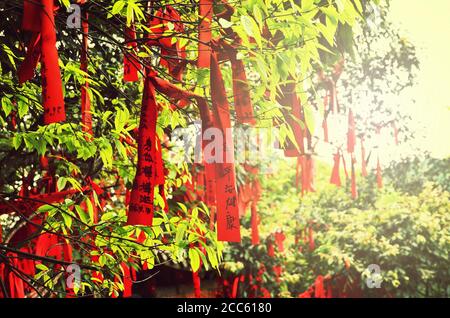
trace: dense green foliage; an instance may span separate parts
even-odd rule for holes
[[[296,297],[314,283],[318,275],[337,277],[344,277],[344,283],[338,280],[334,281],[340,291],[358,297],[448,297],[450,289],[449,255],[450,251],[450,193],[434,183],[427,183],[414,188],[415,195],[404,194],[394,190],[391,184],[381,190],[372,190],[376,187],[372,174],[366,181],[361,178],[358,182],[362,200],[352,201],[348,187],[339,188],[328,184],[330,169],[327,165],[320,164],[318,170],[318,191],[301,197],[298,190],[293,185],[295,174],[290,162],[280,161],[278,174],[280,179],[275,180],[268,178],[264,182],[265,194],[259,207],[263,216],[260,231],[265,238],[280,227],[286,232],[286,253],[276,253],[276,258],[268,258],[266,246],[251,247],[249,240],[244,240],[244,246],[236,250],[227,251],[225,257],[236,258],[243,264],[237,266],[227,265],[235,273],[256,273],[263,263],[269,268],[277,264],[282,264],[284,269],[280,282],[276,283],[276,275],[270,270],[263,275],[263,285],[277,295]],[[380,266],[382,279],[381,288],[368,288],[365,281],[372,275],[366,268],[372,263]],[[311,225],[314,230],[315,249],[311,251],[301,235],[303,230]],[[242,292],[247,294],[249,290],[242,286]],[[300,236],[299,243],[295,243],[295,236]],[[280,211],[276,215],[270,211]],[[346,268],[346,261],[351,266]],[[371,201],[364,200],[370,196]]]

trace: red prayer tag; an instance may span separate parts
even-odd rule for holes
[[[333,161],[334,159],[334,164],[330,181],[331,184],[334,184],[339,187],[341,186],[340,169],[340,155],[338,151],[334,156]]]
[[[210,68],[210,61],[211,49],[210,45],[211,39],[211,24],[213,12],[213,0],[200,0],[199,5],[199,14],[200,18],[199,31],[198,57],[198,62],[197,66],[200,68]]]
[[[40,39],[41,41],[41,36],[40,32],[37,32],[32,35],[27,45],[27,50],[26,55],[24,60],[21,64],[18,70],[18,74],[19,84],[22,84],[34,77],[34,73],[38,63],[41,57],[41,46]]]
[[[351,173],[351,194],[353,199],[357,199],[358,198],[358,194],[356,182],[356,178],[355,163],[353,156],[352,155]]]
[[[138,81],[139,79],[138,73],[140,69],[140,64],[136,57],[135,50],[137,46],[136,40],[136,35],[135,31],[134,26],[125,28],[125,41],[127,42],[127,46],[132,50],[127,50],[124,54],[124,75],[123,80],[126,82],[131,82]]]
[[[89,76],[85,75],[85,82],[81,88],[81,108],[83,131],[93,134],[92,127],[92,121],[91,106],[90,99],[88,91],[89,84],[87,80]],[[85,17],[82,22],[82,26],[83,34],[82,39],[81,60],[80,65],[81,70],[87,73],[88,71],[88,35],[89,27],[87,19],[89,14],[85,13]]]
[[[36,32],[40,32],[41,30],[41,21],[40,12],[41,10],[39,0],[25,0],[24,3],[23,8],[22,29],[28,31]]]
[[[298,149],[295,145],[290,139],[286,139],[284,153],[286,157],[297,157],[304,153],[304,133],[299,121],[303,120],[302,119],[302,114],[301,105],[299,99],[296,94],[295,89],[295,83],[290,83],[282,86],[282,95],[278,97],[278,101],[281,105],[286,107],[290,107],[290,111],[284,110],[283,112],[286,122],[291,128],[298,146]]]
[[[382,176],[382,172],[379,158],[377,158],[377,166],[376,173],[377,185],[380,190],[383,186]]]
[[[150,76],[146,76],[144,84],[144,89],[141,112],[138,141],[138,161],[137,168],[130,199],[127,224],[134,225],[142,225],[151,226],[153,217],[154,207],[154,189],[156,182],[156,142],[157,144],[156,135],[157,106],[154,87],[150,80]]]
[[[347,142],[347,150],[349,153],[353,153],[355,149],[356,140],[355,123],[355,122],[352,110],[350,108],[348,118],[348,123]]]
[[[53,0],[42,0],[43,8],[41,11],[41,48],[42,54],[41,65],[42,87],[42,95],[44,111],[44,124],[48,124],[65,121],[66,117],[64,103],[63,90],[56,46],[56,42],[55,21],[53,11]]]
[[[231,124],[228,101],[226,95],[224,83],[216,55],[214,52],[211,56],[211,71],[210,76],[212,104],[215,120],[216,127],[222,132],[223,140],[223,155],[222,159],[223,163],[215,163],[216,172],[217,229],[218,231],[218,239],[221,241],[240,242],[240,225],[234,165],[234,152],[232,138],[228,138],[227,130],[231,128]]]

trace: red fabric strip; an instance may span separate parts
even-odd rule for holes
[[[176,80],[181,81],[182,77],[186,64],[185,60],[187,55],[185,47],[180,47],[180,43],[178,40],[174,43],[172,43],[172,37],[164,37],[159,40],[161,47],[161,57],[160,64],[167,67],[171,76]],[[163,20],[159,20],[164,24],[163,31],[169,29],[168,24],[168,20],[172,23],[174,27],[174,31],[181,34],[185,32],[185,29],[183,23],[181,23],[181,17],[177,10],[175,10],[171,5],[167,5],[162,13]]]
[[[200,18],[199,31],[198,57],[198,62],[197,66],[200,68],[210,68],[210,61],[211,49],[210,45],[212,33],[211,32],[211,24],[213,12],[213,0],[199,0],[199,14]]]
[[[211,67],[210,78],[212,105],[216,127],[222,132],[223,140],[223,163],[216,163],[216,180],[217,222],[218,240],[232,242],[241,242],[240,233],[239,214],[237,202],[237,195],[234,164],[234,151],[232,138],[228,141],[227,130],[231,130],[231,124],[228,100],[227,100],[225,88],[216,53],[212,53],[210,63]]]
[[[250,91],[243,61],[237,59],[237,51],[235,46],[229,44],[224,41],[220,41],[223,51],[227,56],[231,63],[233,86],[233,91],[234,105],[236,113],[236,118],[238,123],[247,123],[253,125],[256,123],[253,113],[253,107],[251,102]],[[234,35],[237,44],[241,42],[240,38],[236,35]]]
[[[377,158],[377,166],[376,173],[377,185],[380,190],[383,186],[382,175],[382,171],[379,158]]]
[[[366,159],[364,143],[364,139],[362,136],[360,140],[361,144],[361,162],[362,168],[361,166],[362,171],[362,175],[363,177],[367,177],[368,174],[367,169]]]
[[[42,90],[44,113],[44,124],[48,124],[65,121],[66,117],[64,105],[63,89],[58,61],[58,55],[56,47],[56,40],[55,23],[53,11],[53,0],[41,0],[44,8],[41,11],[41,43],[42,57],[41,62]]]
[[[295,89],[295,83],[290,83],[282,86],[282,94],[277,99],[282,106],[289,107],[291,111],[283,110],[283,114],[285,118],[286,123],[290,126],[293,132],[294,136],[299,148],[297,149],[295,145],[290,139],[286,139],[284,153],[286,157],[297,157],[304,153],[304,144],[303,140],[304,136],[304,133],[301,126],[299,122],[302,120],[302,114],[301,105],[299,99],[296,94]]]
[[[326,296],[323,282],[324,282],[323,276],[322,275],[318,275],[315,281],[314,286],[314,290],[315,292],[314,297],[317,298],[326,298]]]
[[[41,30],[41,20],[40,13],[41,9],[40,7],[39,0],[25,0],[24,3],[23,7],[22,30],[30,31],[35,32],[40,32]]]
[[[89,85],[88,81],[88,77],[86,74],[85,78],[85,82],[81,88],[81,101],[82,127],[83,131],[87,132],[92,135],[93,134],[92,127],[92,122],[91,105],[88,90]],[[80,65],[83,72],[88,73],[88,33],[89,29],[88,18],[88,14],[86,11],[84,18],[82,22],[82,28],[83,34],[82,38],[81,61]]]
[[[277,231],[276,233],[275,231],[275,241],[277,245],[278,251],[281,253],[285,252],[284,251],[284,241],[286,238],[285,234],[281,231]]]
[[[340,169],[340,156],[339,152],[338,152],[334,154],[334,159],[333,157],[334,163],[334,164],[330,181],[331,184],[334,184],[339,187],[341,186]]]
[[[346,178],[347,180],[349,177],[347,167],[344,155],[342,152],[341,155],[343,165],[344,171]]]
[[[41,57],[41,45],[40,41],[41,39],[40,32],[35,32],[32,36],[27,46],[27,50],[26,55],[24,60],[21,64],[18,70],[18,74],[19,84],[22,84],[34,77],[34,72]]]
[[[355,163],[353,156],[352,155],[351,173],[351,194],[353,199],[357,199],[358,198],[358,194],[356,182],[356,178]]]
[[[132,288],[133,284],[132,271],[134,271],[135,270],[131,269],[130,268],[126,263],[122,263],[121,266],[123,273],[123,281],[124,287],[123,296],[124,298],[128,298],[132,296]]]
[[[353,153],[355,148],[356,141],[355,122],[352,110],[350,108],[349,110],[348,119],[348,123],[347,142],[347,150],[349,153]]]
[[[201,298],[201,282],[198,271],[194,272],[192,272],[193,279],[194,291],[195,298]]]
[[[394,134],[394,137],[395,145],[398,145],[399,144],[398,137],[398,129],[397,129],[395,121],[393,121],[391,125],[392,125],[393,130]]]
[[[233,281],[232,291],[231,298],[237,298],[238,289],[239,285],[239,276],[236,276]]]
[[[131,194],[128,212],[128,219],[127,224],[132,225],[142,225],[151,226],[153,217],[154,207],[153,201],[154,199],[154,190],[156,178],[155,172],[156,168],[155,160],[156,152],[156,132],[157,106],[155,98],[155,90],[149,76],[145,77],[144,88],[140,119],[138,142],[138,161],[136,173]]]
[[[328,129],[327,121],[327,117],[325,117],[322,124],[323,129],[324,133],[324,142],[329,142]]]
[[[308,230],[308,234],[309,250],[312,251],[316,248],[315,247],[314,234],[313,229],[310,225],[309,227]]]
[[[253,201],[251,207],[251,231],[252,229],[251,235],[251,239],[252,245],[258,245],[260,242],[258,224],[259,226],[259,218],[257,212],[257,205],[256,201]]]
[[[126,50],[124,54],[124,73],[123,80],[126,82],[134,82],[139,80],[138,73],[140,69],[140,65],[135,54],[135,50],[137,46],[137,42],[132,40],[136,40],[136,35],[134,25],[130,27],[125,27],[125,41],[127,42],[127,46],[132,50]]]

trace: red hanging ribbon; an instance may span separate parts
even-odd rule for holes
[[[251,102],[250,91],[245,70],[244,64],[242,59],[237,59],[237,50],[235,45],[240,44],[241,40],[237,35],[234,35],[235,41],[236,44],[230,45],[224,41],[220,41],[223,51],[227,56],[231,63],[233,87],[233,91],[234,105],[236,113],[236,118],[238,123],[247,123],[253,125],[256,123],[253,113],[253,107]]]
[[[285,234],[281,231],[277,231],[276,233],[275,231],[275,241],[277,245],[277,248],[280,253],[283,253],[284,251],[284,241],[286,238]]]
[[[32,35],[27,45],[27,50],[26,55],[24,60],[21,64],[18,69],[18,74],[19,84],[22,84],[34,77],[34,72],[41,58],[41,32],[36,32],[32,34]]]
[[[339,187],[341,186],[340,169],[340,156],[339,152],[335,152],[333,160],[334,160],[334,164],[330,181],[331,184],[334,184]]]
[[[223,138],[223,154],[222,158],[223,163],[215,163],[216,171],[216,190],[217,212],[217,223],[218,239],[222,241],[236,242],[240,242],[240,234],[239,213],[237,203],[237,196],[234,166],[234,152],[232,138],[229,138],[228,133],[231,129],[231,124],[228,101],[222,76],[217,59],[216,53],[212,53],[210,64],[211,68],[210,77],[212,105],[216,127],[221,131]]]
[[[377,166],[376,173],[377,185],[380,190],[383,186],[382,175],[382,171],[379,158],[377,158]]]
[[[41,64],[42,90],[44,113],[44,124],[48,124],[65,121],[66,117],[64,106],[63,90],[56,46],[56,42],[55,21],[53,11],[54,7],[53,0],[42,0],[43,8],[41,11],[41,49],[42,53]]]
[[[41,9],[41,5],[38,0],[24,0],[23,10],[22,25],[22,30],[36,32],[41,32],[41,19],[40,15]]]
[[[399,144],[398,137],[398,129],[397,129],[395,121],[393,121],[391,125],[392,125],[394,136],[395,145],[398,145]]]
[[[308,231],[308,235],[309,249],[310,251],[314,251],[315,247],[314,234],[312,226],[309,226]]]
[[[82,125],[82,130],[92,135],[93,134],[92,127],[92,119],[90,97],[88,91],[89,87],[88,76],[87,74],[85,77],[85,82],[81,88],[81,103]],[[88,34],[89,30],[88,17],[87,11],[82,22],[82,28],[83,34],[82,39],[81,60],[80,67],[83,72],[88,73]]]
[[[326,298],[326,295],[324,287],[324,279],[322,275],[318,275],[315,281],[314,286],[314,292],[315,290],[314,297],[317,298]]]
[[[349,110],[348,119],[348,123],[347,142],[347,150],[349,153],[353,153],[355,148],[356,141],[355,122],[352,110],[350,108]]]
[[[356,180],[355,161],[354,157],[352,155],[351,172],[351,195],[353,199],[357,199],[358,198],[358,194]]]
[[[194,272],[192,272],[193,279],[194,291],[195,298],[201,298],[201,282],[198,271]]]
[[[210,61],[211,49],[210,44],[212,35],[211,28],[211,24],[213,12],[213,0],[199,0],[199,15],[201,20],[199,26],[199,33],[198,56],[198,62],[197,66],[200,68],[210,68]]]
[[[136,40],[136,34],[134,24],[129,27],[127,26],[125,29],[125,40],[130,50],[127,50],[124,54],[124,73],[123,80],[126,82],[134,82],[140,80],[138,75],[140,68],[140,64],[137,58],[135,51],[137,47],[137,42],[132,40]]]
[[[324,133],[324,142],[329,142],[328,127],[327,121],[327,117],[325,117],[322,124],[323,129]]]
[[[343,153],[341,153],[341,155],[343,166],[346,179],[347,181],[349,178],[348,172],[347,168],[345,158]]]
[[[138,163],[132,191],[130,196],[130,200],[127,224],[134,225],[142,225],[151,226],[153,217],[154,207],[154,188],[156,184],[156,177],[155,170],[157,169],[155,161],[157,153],[156,146],[157,141],[156,136],[157,106],[155,98],[155,91],[149,74],[145,78],[140,120],[138,142]]]
[[[260,243],[259,232],[258,225],[259,227],[259,217],[257,213],[257,202],[258,202],[261,195],[261,187],[258,179],[256,179],[253,183],[252,191],[253,193],[253,199],[251,207],[251,227],[252,231],[251,235],[252,241],[252,245],[257,245]]]
[[[360,140],[361,144],[361,157],[362,175],[363,177],[367,177],[368,174],[367,169],[366,159],[364,143],[364,139],[362,136]]]
[[[304,132],[299,122],[303,120],[302,111],[300,101],[296,94],[295,89],[295,83],[290,83],[282,86],[282,95],[277,98],[279,103],[283,106],[289,107],[292,109],[289,111],[284,110],[283,113],[286,123],[291,127],[296,141],[299,148],[297,149],[295,145],[291,140],[287,139],[285,143],[286,143],[284,153],[286,157],[297,157],[304,153]]]

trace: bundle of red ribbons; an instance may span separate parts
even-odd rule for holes
[[[164,177],[162,172],[161,147],[157,147],[159,142],[156,133],[156,126],[158,107],[155,97],[155,90],[164,95],[179,107],[186,106],[192,99],[196,100],[202,121],[202,134],[209,128],[216,128],[225,136],[229,136],[231,125],[230,107],[227,97],[219,61],[231,61],[233,82],[234,104],[237,122],[242,123],[254,124],[255,122],[243,61],[237,59],[237,46],[222,40],[212,40],[210,26],[213,14],[212,1],[201,1],[199,6],[200,22],[199,39],[199,50],[197,66],[201,68],[210,67],[211,110],[205,98],[184,90],[158,77],[155,70],[146,69],[138,141],[138,165],[129,207],[128,224],[152,225],[154,188],[164,184]],[[232,138],[223,138],[222,153],[213,155],[214,159],[220,158],[217,163],[204,151],[206,198],[208,205],[217,207],[218,240],[240,242],[239,212],[234,163],[234,152]],[[152,25],[149,44],[160,47],[162,56],[160,64],[167,67],[171,75],[176,79],[181,79],[185,54],[176,41],[172,43],[171,39],[162,37],[168,20],[175,21],[179,30],[183,29],[180,16],[174,8],[167,5],[164,9],[160,9],[151,24]],[[209,144],[203,140],[203,151]],[[237,35],[230,33],[234,40],[238,39]]]
[[[56,46],[56,37],[54,13],[56,9],[53,0],[37,0],[24,0],[24,12],[22,26],[22,30],[30,32],[30,39],[27,45],[27,50],[25,59],[22,63],[18,71],[19,83],[23,83],[33,78],[35,69],[40,60],[41,63],[42,102],[44,109],[44,124],[48,124],[52,123],[65,121],[66,117],[64,103],[63,91],[60,70],[58,62],[58,54]]]

